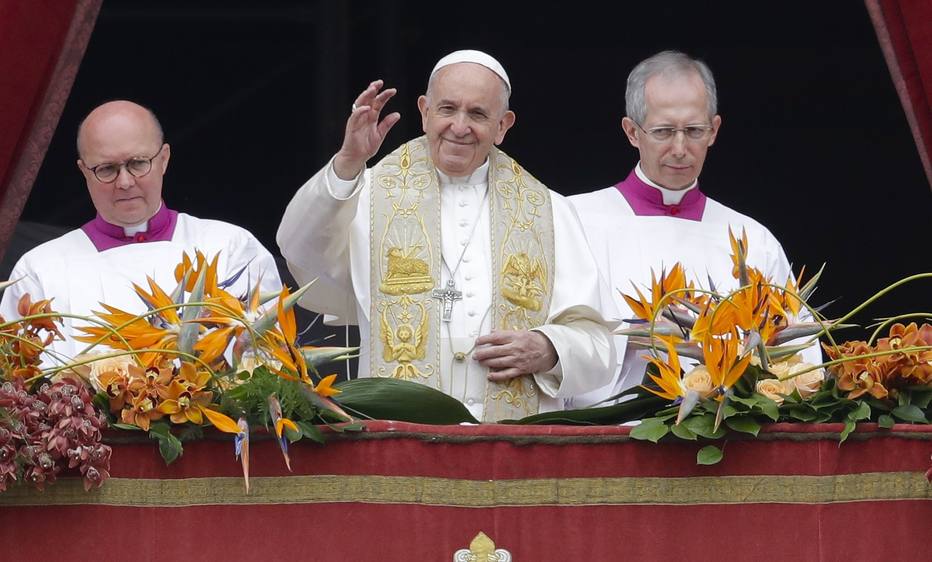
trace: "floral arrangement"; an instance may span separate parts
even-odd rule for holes
[[[653,277],[648,297],[635,287],[635,295],[622,295],[637,318],[628,321],[634,326],[617,332],[629,336],[629,344],[644,348],[648,362],[644,385],[615,397],[634,395],[634,399],[605,409],[620,414],[636,412],[630,419],[642,419],[630,436],[655,442],[668,435],[684,440],[721,439],[731,430],[757,436],[762,423],[784,421],[807,422],[844,422],[842,442],[860,421],[877,421],[881,427],[890,427],[896,422],[929,423],[932,398],[932,326],[897,323],[908,315],[883,321],[869,342],[849,342],[837,345],[831,332],[851,326],[842,323],[896,284],[932,275],[923,273],[892,285],[841,319],[829,320],[807,303],[822,272],[803,283],[802,273],[780,285],[746,263],[748,245],[745,232],[739,239],[729,230],[734,276],[740,288],[727,293],[687,285],[685,272],[679,263]],[[805,363],[800,352],[816,344],[820,335],[827,339],[823,346],[831,361],[817,364]],[[711,444],[701,449],[696,460],[701,464],[716,464],[723,456],[722,448]],[[872,340],[890,325],[889,337]]]
[[[198,252],[193,259],[185,253],[174,274],[178,284],[170,294],[149,278],[147,290],[134,284],[134,290],[149,310],[140,316],[103,304],[104,310],[89,318],[76,340],[90,344],[83,353],[62,365],[41,369],[45,348],[62,336],[57,324],[61,321],[48,300],[33,303],[27,294],[19,301],[20,320],[0,323],[0,465],[0,492],[13,480],[26,480],[41,488],[64,468],[79,468],[87,489],[107,479],[111,449],[100,441],[104,427],[146,432],[158,442],[161,454],[169,464],[183,453],[182,441],[199,437],[208,425],[232,435],[237,456],[241,459],[247,491],[250,428],[263,426],[275,435],[289,470],[288,443],[303,438],[324,441],[317,424],[326,424],[338,432],[356,429],[353,418],[331,398],[341,392],[333,386],[336,375],[320,376],[319,366],[352,356],[356,348],[299,346],[293,307],[307,287],[292,293],[286,286],[277,294],[260,294],[259,283],[240,299],[226,290],[243,272],[223,281],[217,279],[217,255],[210,261]],[[107,346],[107,353],[99,353],[98,346]]]
[[[0,491],[4,491],[12,481],[26,481],[42,490],[47,483],[53,482],[62,470],[78,468],[83,478],[85,490],[100,485],[108,476],[111,448],[101,443],[101,430],[106,424],[106,418],[97,412],[92,403],[92,395],[86,385],[67,377],[53,383],[43,382],[31,393],[23,381],[39,373],[39,354],[44,347],[60,334],[50,315],[50,301],[31,302],[27,295],[19,304],[19,313],[27,319],[13,324],[4,324],[0,332],[0,369],[12,377],[0,383]]]

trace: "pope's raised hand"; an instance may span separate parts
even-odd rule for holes
[[[342,179],[350,180],[356,177],[365,166],[367,161],[378,152],[388,132],[400,119],[400,113],[394,112],[380,119],[382,110],[386,104],[397,92],[395,88],[383,89],[383,80],[375,80],[356,98],[350,117],[347,121],[342,147],[335,156],[333,165],[336,175]]]

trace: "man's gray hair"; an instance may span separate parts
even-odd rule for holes
[[[717,92],[715,82],[711,70],[703,61],[693,58],[681,52],[669,50],[654,55],[646,59],[637,65],[628,76],[625,97],[627,116],[639,124],[643,124],[647,116],[645,89],[647,81],[652,77],[659,75],[667,77],[675,77],[697,73],[703,81],[707,95],[708,116],[710,120],[717,114]]]

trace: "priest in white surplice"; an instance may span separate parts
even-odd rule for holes
[[[102,310],[101,302],[134,313],[144,313],[147,307],[133,291],[133,283],[147,288],[146,277],[150,276],[168,293],[178,285],[173,272],[185,251],[193,259],[197,249],[211,259],[219,252],[218,281],[228,279],[244,268],[242,274],[227,290],[238,297],[261,276],[263,291],[280,291],[281,285],[274,258],[246,229],[220,221],[201,219],[169,209],[162,199],[162,184],[170,156],[170,145],[164,142],[161,125],[150,110],[132,102],[120,100],[106,103],[92,110],[80,125],[78,136],[79,165],[98,216],[81,227],[32,249],[18,260],[9,278],[20,280],[5,290],[0,305],[0,314],[7,320],[18,318],[17,303],[27,292],[33,301],[52,298],[52,308],[57,312],[88,316],[95,310]],[[77,355],[87,345],[72,340],[75,325],[83,322],[65,317],[62,332],[67,339],[51,346],[56,356],[44,358],[44,366],[55,366]]]
[[[707,65],[680,52],[665,51],[643,61],[629,74],[626,91],[626,115],[621,125],[631,145],[638,149],[641,160],[624,181],[601,190],[570,197],[577,210],[610,295],[623,318],[635,317],[618,291],[634,294],[632,283],[639,288],[650,287],[651,268],[658,274],[678,262],[682,263],[691,281],[708,289],[710,279],[719,292],[739,288],[732,274],[728,229],[740,236],[743,228],[747,233],[749,250],[747,262],[777,283],[785,283],[791,270],[780,243],[762,224],[709,198],[699,190],[698,180],[708,149],[713,145],[723,119],[717,114],[716,85]],[[570,407],[590,406],[641,383],[646,365],[645,350],[626,345],[625,337],[615,336],[619,369],[612,384],[597,391],[571,399]],[[814,364],[821,363],[821,352],[816,344],[803,352],[804,360]]]
[[[376,80],[357,97],[346,126],[343,144],[333,159],[297,192],[286,211],[276,239],[298,282],[316,281],[302,299],[302,306],[328,315],[330,324],[359,324],[361,336],[360,376],[386,376],[427,384],[461,400],[478,420],[497,421],[561,408],[565,398],[603,386],[611,379],[615,359],[609,332],[597,310],[602,309],[597,269],[574,211],[564,198],[550,191],[496,146],[501,143],[516,117],[507,107],[511,87],[503,67],[489,55],[476,51],[458,51],[440,59],[430,76],[427,92],[417,100],[426,136],[406,142],[369,170],[365,162],[375,154],[400,115],[394,112],[379,120],[382,109],[395,92]]]

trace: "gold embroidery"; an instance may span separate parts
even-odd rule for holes
[[[457,550],[453,557],[454,562],[510,562],[512,559],[510,552],[504,549],[496,549],[495,543],[484,533],[480,531],[473,539],[470,543],[468,550],[464,549]]]
[[[517,162],[496,150],[490,171],[490,185],[494,185],[496,196],[493,200],[493,262],[498,274],[496,288],[501,297],[496,304],[494,325],[504,330],[525,330],[544,324],[549,311],[553,280],[550,272],[553,268],[553,225],[549,191],[519,166]],[[539,397],[535,381],[529,376],[522,376],[503,383],[489,383],[486,406],[493,413],[488,419],[502,419],[537,413]]]
[[[370,255],[373,260],[372,280],[373,296],[371,308],[373,325],[372,340],[382,344],[381,354],[373,350],[370,371],[373,375],[425,382],[438,372],[436,368],[439,352],[436,329],[432,333],[430,316],[436,312],[429,293],[437,284],[435,277],[439,268],[439,254],[435,254],[433,245],[439,241],[439,214],[434,211],[438,208],[435,182],[424,144],[408,143],[383,159],[373,172],[373,190],[370,196],[371,223],[374,233]]]
[[[370,197],[370,309],[372,349],[369,374],[411,380],[447,391],[454,383],[444,384],[441,378],[440,305],[430,298],[431,291],[440,285],[440,254],[441,232],[440,187],[425,136],[405,144],[381,160],[373,170]],[[545,323],[553,287],[553,228],[550,195],[546,188],[505,154],[493,148],[489,164],[489,192],[493,285],[492,327],[523,331]],[[514,419],[538,412],[539,392],[532,377],[525,376],[505,384],[486,382],[483,421]],[[461,367],[467,354],[452,352],[451,363]]]
[[[534,384],[526,382],[524,377],[514,377],[499,385],[504,387],[491,396],[492,400],[502,400],[515,408],[527,410],[529,405],[528,399],[538,396]]]
[[[422,246],[416,245],[405,248],[394,246],[390,247],[387,253],[387,266],[388,272],[380,286],[380,290],[384,293],[393,295],[406,294],[417,294],[422,293],[433,288],[434,283],[429,273],[429,267],[426,261],[413,256],[422,250]]]
[[[386,375],[385,367],[380,368],[379,375],[406,380],[429,377],[433,372],[433,365],[425,365],[426,374],[422,372],[412,361],[425,359],[428,338],[429,320],[428,312],[423,301],[414,301],[407,294],[399,299],[380,303],[380,330],[383,347],[383,358],[386,363],[398,362],[390,375]],[[394,313],[397,309],[401,309],[397,318],[390,318],[390,312]],[[419,319],[412,313],[412,307],[418,313]]]
[[[546,277],[545,265],[537,258],[532,258],[526,253],[508,254],[502,273],[502,295],[510,302],[516,305],[536,312],[541,310],[542,306],[540,297],[544,294],[544,287],[546,283]]]

